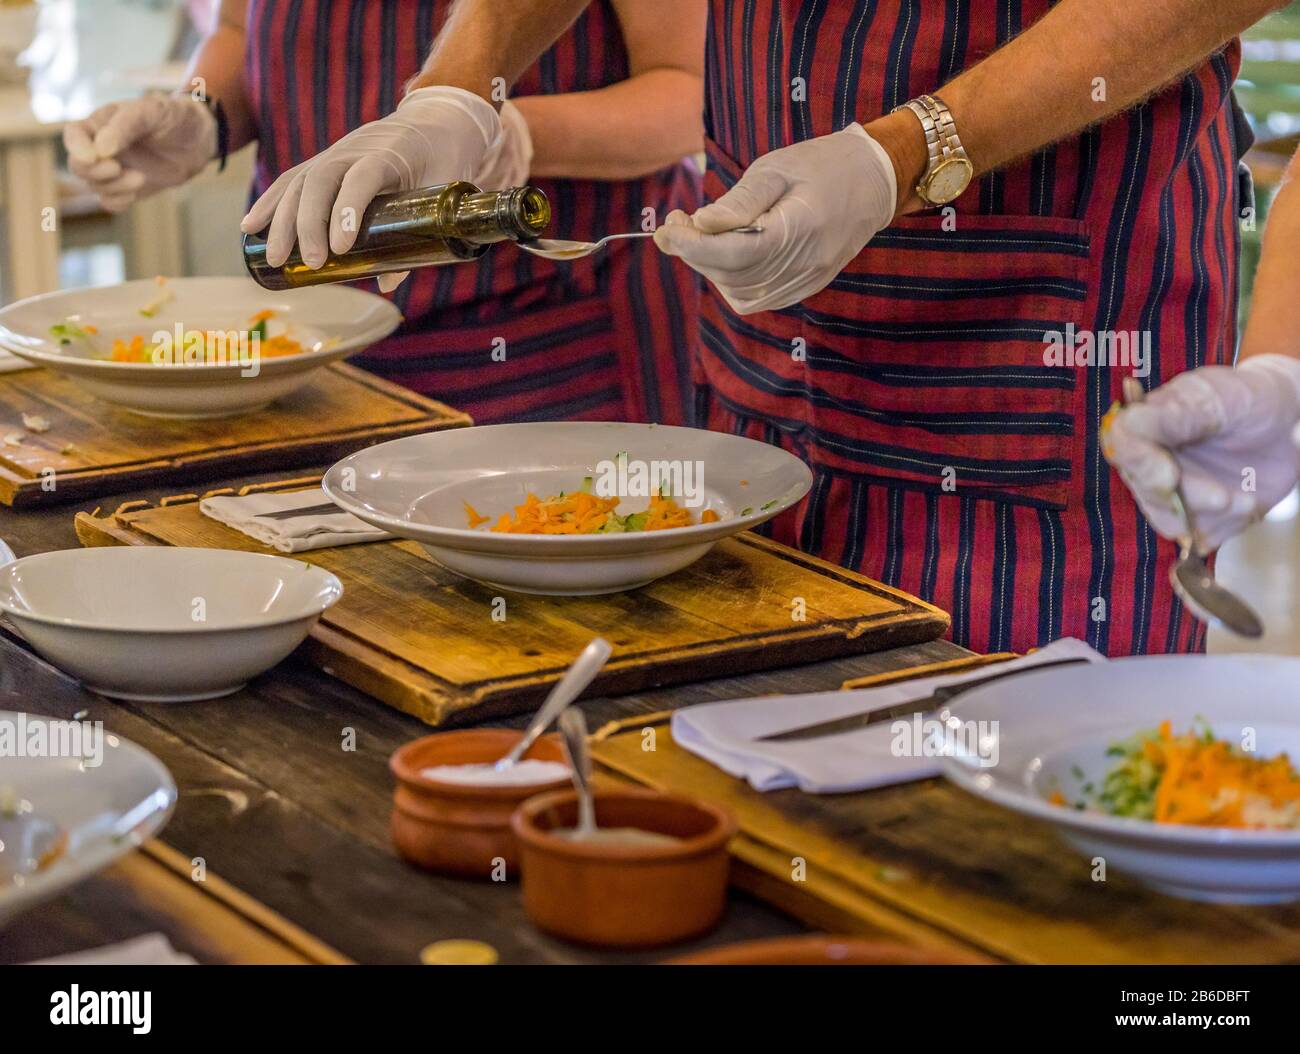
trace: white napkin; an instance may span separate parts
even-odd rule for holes
[[[256,493],[243,496],[219,496],[202,499],[199,506],[202,513],[255,539],[265,545],[286,553],[385,539],[392,536],[343,511],[286,519],[255,519],[262,514],[325,504],[329,499],[321,489],[297,492]]]
[[[892,721],[884,721],[866,728],[818,738],[780,742],[758,742],[756,738],[847,716],[892,707],[928,695],[940,686],[1068,658],[1104,661],[1104,657],[1079,639],[1063,638],[1025,657],[961,673],[915,679],[881,687],[800,695],[779,695],[693,706],[675,711],[670,725],[675,742],[734,776],[746,779],[755,790],[766,791],[796,786],[807,793],[837,793],[860,790],[933,777],[940,771],[935,757],[898,756],[892,748],[895,737]]]
[[[104,947],[60,955],[35,961],[30,965],[83,965],[87,966],[104,965],[196,965],[197,961],[191,955],[177,951],[164,934],[154,933]]]

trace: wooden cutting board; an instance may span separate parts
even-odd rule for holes
[[[498,591],[449,572],[411,541],[365,543],[297,554],[337,575],[345,586],[344,598],[323,617],[300,653],[329,673],[431,725],[463,724],[533,708],[590,638],[601,634],[614,645],[613,657],[593,686],[592,694],[609,694],[822,660],[931,640],[945,632],[950,620],[942,611],[902,592],[749,533],[722,542],[693,566],[633,592],[593,597],[544,597]],[[84,545],[180,545],[271,552],[254,540],[202,515],[192,493],[154,505],[131,503],[106,516],[78,514],[77,534]],[[247,489],[302,489],[313,477]]]
[[[184,485],[221,476],[330,462],[375,442],[411,434],[472,425],[469,416],[341,362],[322,368],[306,386],[263,411],[247,415],[205,420],[181,420],[141,416],[93,397],[53,370],[35,369],[0,375],[0,503],[17,507],[50,504],[167,483]],[[24,427],[23,414],[44,419],[50,427],[41,433]]]
[[[704,799],[732,810],[742,830],[733,843],[733,881],[813,926],[835,932],[887,932],[912,942],[1025,964],[1300,963],[1300,905],[1252,907],[1197,903],[1157,894],[1112,869],[1104,882],[1094,881],[1091,861],[1058,840],[1050,828],[985,802],[939,779],[846,794],[812,795],[793,789],[761,793],[680,747],[672,739],[668,712],[624,719],[599,730],[593,738],[593,757],[603,769],[640,784]],[[904,676],[923,677],[988,665],[983,656],[910,669]],[[901,679],[897,672],[880,676],[879,684]],[[874,678],[856,679],[857,687],[870,687]]]

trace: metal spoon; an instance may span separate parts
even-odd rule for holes
[[[587,727],[585,717],[581,710],[573,709],[561,714],[559,726],[570,761],[573,782],[578,795],[578,815],[576,824],[568,836],[576,840],[594,837],[596,833],[594,802],[590,787],[592,764],[587,745]]]
[[[516,243],[520,249],[533,255],[552,260],[575,260],[584,258],[599,250],[609,243],[616,240],[645,238],[653,236],[654,231],[643,231],[610,235],[594,242],[540,238]],[[756,225],[743,227],[720,233],[761,233],[764,228]]]
[[[1264,627],[1258,615],[1249,605],[1216,581],[1207,561],[1207,553],[1194,523],[1179,480],[1172,495],[1175,512],[1184,523],[1184,533],[1179,537],[1180,557],[1170,570],[1170,580],[1174,589],[1191,611],[1204,621],[1221,626],[1243,637],[1258,638],[1263,635]],[[1137,405],[1145,400],[1145,391],[1137,377],[1125,377],[1123,384],[1123,397],[1125,405]]]
[[[612,652],[611,644],[598,636],[590,642],[553,688],[514,748],[494,764],[495,771],[504,771],[514,766],[538,738],[587,687],[603,667]]]

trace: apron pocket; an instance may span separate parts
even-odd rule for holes
[[[1085,223],[1064,218],[957,214],[954,230],[943,230],[941,216],[905,217],[879,234],[826,289],[788,311],[798,316],[806,354],[807,439],[813,461],[830,470],[1063,509],[1068,499],[1074,419],[1071,410],[1077,369],[1065,364],[1047,334],[1071,334],[1082,327],[1090,282],[1090,239]]]

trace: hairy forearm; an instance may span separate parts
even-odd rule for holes
[[[1261,257],[1254,280],[1249,318],[1241,346],[1241,358],[1264,354],[1283,354],[1300,358],[1300,299],[1295,292],[1300,279],[1300,153],[1289,164],[1285,178],[1270,208],[1265,230]]]
[[[230,136],[229,148],[232,153],[256,138],[256,122],[248,100],[244,78],[246,39],[244,24],[245,0],[222,0],[213,29],[202,41],[191,60],[186,81],[187,90],[193,90],[200,85],[207,96],[219,100],[226,116]]]
[[[572,23],[587,6],[589,0],[457,0],[421,72],[409,82],[407,91],[434,85],[447,85],[471,91],[499,106],[502,97],[493,89],[501,82],[507,90]]]
[[[937,92],[953,112],[958,131],[978,174],[989,172],[1135,105],[1185,72],[1272,10],[1284,6],[1283,0],[1239,0],[1227,4],[1198,0],[1063,0],[1029,29]],[[924,172],[926,159],[921,125],[909,111],[871,120],[865,127],[882,143],[894,161],[900,187],[900,212],[915,211],[922,203],[910,192]]]
[[[531,174],[538,177],[613,180],[636,178],[666,167],[703,148],[702,103],[702,78],[682,70],[652,70],[597,90],[556,95],[524,96],[513,100],[528,122],[534,146]],[[611,136],[611,128],[624,131]]]

